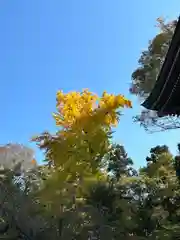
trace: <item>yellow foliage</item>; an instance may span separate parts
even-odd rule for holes
[[[109,134],[111,131],[111,127],[116,126],[119,120],[119,109],[126,107],[131,108],[131,102],[121,95],[115,95],[104,92],[100,98],[95,94],[90,92],[86,89],[81,92],[71,92],[66,94],[61,91],[58,91],[56,96],[57,104],[56,103],[57,112],[53,114],[56,124],[61,129],[56,133],[56,137],[49,144],[47,148],[49,148],[48,155],[49,160],[53,161],[56,172],[52,180],[52,183],[55,189],[61,188],[60,183],[71,181],[81,180],[93,176],[98,176],[100,160],[108,150],[110,143]]]
[[[72,92],[65,94],[61,91],[57,91],[56,101],[57,113],[53,114],[57,126],[61,127],[61,128],[58,134],[59,138],[58,146],[54,144],[53,156],[51,156],[56,166],[61,166],[61,169],[68,168],[69,171],[77,169],[79,171],[83,168],[83,172],[86,168],[91,169],[93,167],[95,170],[98,166],[91,161],[98,156],[103,156],[106,152],[109,145],[109,139],[108,132],[110,132],[112,126],[116,126],[119,119],[118,109],[124,107],[131,107],[131,102],[121,95],[115,95],[104,92],[100,98],[95,94],[90,92],[86,89],[81,92]]]
[[[117,125],[118,121],[116,110],[121,107],[132,107],[131,102],[121,95],[115,95],[104,92],[99,99],[97,95],[90,92],[86,89],[81,92],[72,92],[65,94],[61,91],[58,91],[56,97],[57,103],[56,105],[57,109],[57,113],[54,113],[53,116],[56,122],[56,125],[66,128],[70,128],[73,124],[77,124],[82,117],[86,121],[88,117],[96,117],[93,115],[97,115],[101,118],[102,124],[109,125],[107,126]]]

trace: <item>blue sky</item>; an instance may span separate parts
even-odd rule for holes
[[[126,110],[115,135],[115,140],[123,144],[137,166],[143,166],[145,157],[148,153],[150,148],[158,144],[167,144],[175,154],[176,144],[180,142],[179,131],[174,131],[150,135],[132,121],[132,116],[139,112],[139,103],[136,98],[129,95],[128,90],[132,72],[137,66],[137,62],[141,51],[147,47],[148,41],[156,34],[155,19],[160,16],[164,16],[170,19],[178,17],[179,1],[155,0],[150,1],[136,0],[67,0],[32,0],[28,1],[20,0],[0,0],[0,27],[1,31],[0,44],[0,109],[1,113],[0,124],[0,143],[16,142],[26,144],[33,147],[36,151],[36,157],[41,161],[42,155],[29,141],[30,137],[45,130],[55,131],[55,125],[51,115],[55,108],[55,95],[58,88],[64,91],[77,90],[87,88],[99,94],[104,90],[114,93],[121,93],[133,100],[134,110]]]

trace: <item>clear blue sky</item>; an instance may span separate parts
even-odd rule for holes
[[[0,143],[17,142],[26,144],[36,149],[29,141],[30,137],[45,130],[55,131],[55,125],[51,115],[55,108],[55,93],[59,88],[65,91],[87,89],[100,93],[104,90],[114,93],[121,93],[133,100],[134,109],[126,112],[115,135],[116,141],[123,144],[137,166],[143,165],[145,157],[151,147],[160,144],[167,144],[174,153],[176,149],[176,143],[180,142],[179,131],[175,131],[159,134],[149,135],[136,124],[132,122],[132,116],[137,114],[139,110],[139,104],[136,99],[129,95],[128,91],[132,71],[137,67],[137,61],[141,51],[147,47],[148,42],[155,34],[157,30],[154,26],[156,17],[164,16],[170,19],[176,17],[180,14],[179,1],[155,0],[150,1],[136,0],[48,0],[0,0],[0,27],[1,31],[0,44],[0,110],[1,114],[0,123]],[[41,160],[42,154],[36,151],[37,159]]]

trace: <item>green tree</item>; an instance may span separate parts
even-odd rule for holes
[[[47,218],[45,213],[46,211],[44,207],[37,201],[35,195],[40,188],[40,184],[39,167],[35,163],[33,159],[33,151],[30,149],[24,146],[16,144],[9,144],[1,147],[0,152],[0,220],[0,236],[12,239],[19,239],[20,237],[24,239],[35,239],[36,236],[41,234],[49,229],[52,224],[51,218]]]
[[[154,85],[163,63],[170,43],[172,38],[177,21],[176,20],[168,22],[167,22],[162,18],[158,18],[157,21],[157,26],[159,30],[158,34],[150,41],[149,42],[148,49],[142,52],[140,57],[138,61],[139,66],[138,67],[132,74],[132,85],[130,89],[130,93],[137,95],[143,99],[147,97],[151,91]]]
[[[162,18],[158,18],[157,20],[159,31],[157,34],[149,43],[147,50],[143,51],[138,61],[139,66],[134,71],[132,74],[132,80],[130,89],[130,93],[139,97],[141,101],[146,99],[152,90],[154,86],[169,47],[174,31],[177,22],[176,20],[167,22]],[[177,118],[172,117],[168,117],[160,118],[157,115],[155,111],[151,111],[143,109],[140,115],[135,116],[135,121],[141,124],[145,129],[153,132],[156,131],[163,131],[167,129],[172,129],[180,127],[180,123]]]
[[[150,157],[147,157],[147,166],[140,170],[141,180],[141,184],[143,188],[143,192],[139,206],[139,210],[137,216],[137,222],[139,222],[138,229],[135,229],[139,231],[139,227],[144,230],[140,232],[146,237],[151,237],[151,239],[155,239],[156,237],[159,239],[173,239],[173,237],[179,236],[179,229],[178,225],[179,217],[179,186],[176,175],[176,172],[174,168],[174,158],[170,152],[167,146],[158,146],[151,149],[150,152]]]
[[[130,176],[137,175],[137,173],[134,169],[133,166],[133,162],[131,158],[129,158],[127,153],[125,150],[124,146],[117,144],[113,144],[112,147],[105,158],[108,164],[107,168],[108,174],[109,172],[113,179],[115,178],[118,182],[120,178],[124,176]]]

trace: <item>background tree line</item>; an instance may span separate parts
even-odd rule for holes
[[[55,185],[53,190],[46,188],[46,195],[51,196],[52,201],[41,201],[39,195],[43,182],[47,180],[51,170],[48,165],[38,166],[34,166],[28,171],[17,166],[16,163],[12,168],[1,169],[1,188],[0,201],[1,205],[0,214],[1,218],[0,227],[1,237],[8,239],[121,239],[178,239],[180,232],[179,222],[180,218],[180,202],[179,187],[180,155],[174,156],[171,154],[167,146],[157,146],[151,149],[149,155],[146,159],[147,164],[142,168],[137,170],[133,168],[133,162],[128,156],[123,146],[114,143],[109,150],[101,160],[101,162],[104,167],[100,177],[92,176],[79,187],[72,183],[63,183],[60,188],[61,192],[57,195],[52,195],[52,191],[56,190],[58,186]],[[180,145],[178,145],[178,152],[180,149]]]

